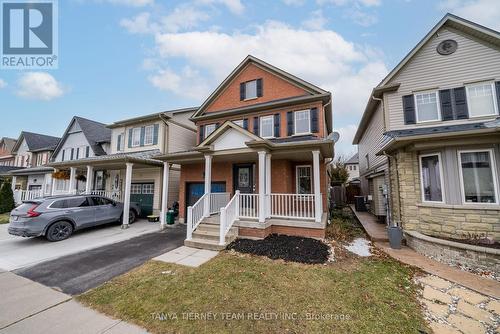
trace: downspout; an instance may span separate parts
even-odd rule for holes
[[[389,166],[389,188],[392,189],[392,185],[390,172],[391,158],[393,158],[395,163],[396,179],[398,190],[398,196],[400,196],[401,192],[400,185],[400,181],[397,156],[393,156],[386,153],[386,151],[383,151],[383,155],[387,157],[388,158]],[[388,191],[388,196],[390,200],[388,201],[389,211],[388,209],[389,217],[389,226],[391,225],[392,221],[392,215],[391,204],[392,196],[390,196],[390,191]],[[402,208],[400,198],[398,198],[398,218],[399,224],[401,224],[401,220]],[[396,225],[394,226],[397,226],[397,222]]]
[[[159,115],[159,116],[162,121],[164,122],[166,129],[165,129],[167,133],[166,132],[166,136],[164,136],[162,146],[163,146],[163,150],[162,154],[168,153],[168,149],[169,141],[168,139],[170,135],[168,119],[169,121],[170,117],[166,117],[162,114]],[[166,146],[168,147],[165,147]]]
[[[329,100],[324,106],[323,104],[323,111],[325,124],[326,126],[326,108],[329,104],[330,106],[332,101],[331,94]],[[331,163],[334,159],[334,156],[335,150],[334,148],[333,157],[325,162],[325,165],[327,165]],[[332,111],[332,124],[333,122],[333,109]],[[333,128],[333,123],[332,125],[332,130]],[[329,134],[328,135],[324,137],[326,138]]]

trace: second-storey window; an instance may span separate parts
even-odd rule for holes
[[[440,120],[440,113],[438,97],[437,92],[433,91],[434,92],[424,92],[415,94],[416,116],[417,122],[421,122],[436,121]]]
[[[467,97],[470,117],[474,117],[483,116],[493,115],[497,114],[497,110],[495,92],[493,83],[483,83],[479,84],[470,85],[466,86],[467,92]]]
[[[245,83],[245,100],[250,99],[257,98],[257,80],[253,80]]]
[[[132,147],[136,147],[141,145],[140,144],[141,140],[140,141],[141,133],[141,128],[133,128],[132,133]]]
[[[268,115],[270,116],[266,116],[260,117],[260,137],[265,138],[269,138],[274,137],[274,116],[272,115]]]
[[[294,112],[294,119],[295,129],[294,134],[296,135],[305,134],[309,134],[311,131],[311,129],[310,110],[305,110],[301,111],[298,111]]]
[[[440,154],[420,155],[421,178],[422,196],[422,200],[426,202],[443,202],[443,182],[441,168]]]
[[[239,120],[234,120],[233,123],[241,127],[244,127],[244,123],[243,119]]]
[[[144,145],[152,145],[153,143],[154,126],[152,125],[148,126],[146,126],[145,129]]]
[[[497,204],[498,200],[497,195],[498,191],[496,170],[495,166],[493,150],[485,150],[481,151],[459,151],[459,164],[462,183],[462,192],[464,203],[486,203]]]
[[[216,124],[206,124],[204,128],[205,133],[204,134],[204,138],[207,138],[210,134],[214,132],[216,128]]]

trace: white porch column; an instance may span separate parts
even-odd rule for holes
[[[320,187],[320,152],[317,150],[312,151],[313,159],[313,175],[314,187],[315,209],[315,222],[321,222],[322,210],[322,201]]]
[[[53,196],[55,192],[56,183],[56,179],[52,176],[51,189],[51,196]],[[55,172],[58,170],[53,171]]]
[[[264,224],[266,215],[265,206],[265,194],[266,190],[265,186],[266,176],[266,153],[268,152],[262,151],[258,151],[258,166],[259,172],[258,170],[259,194],[259,222]]]
[[[12,176],[12,181],[11,188],[13,192],[15,191],[16,183],[17,182],[17,178],[16,176]]]
[[[125,229],[129,227],[129,217],[130,203],[131,185],[132,177],[133,163],[126,163],[126,172],[125,185],[124,204],[123,215],[122,228]]]
[[[164,162],[163,165],[163,175],[162,196],[161,215],[160,219],[161,225],[161,229],[165,229],[166,219],[166,215],[168,208],[168,199],[169,177],[170,165],[168,162]]]
[[[91,166],[87,166],[86,185],[85,191],[88,195],[92,190],[93,186],[93,167]]]
[[[210,204],[211,182],[211,178],[212,160],[212,156],[210,155],[205,155],[205,177],[204,182],[205,180],[204,187],[205,198],[204,209],[204,216],[209,218],[210,214]]]
[[[74,194],[76,191],[76,167],[70,167],[70,173],[69,188],[69,192],[70,194]]]
[[[266,206],[266,217],[270,219],[271,213],[271,155],[269,152],[266,156],[265,186],[266,192],[265,190],[266,196],[266,200],[265,198]]]

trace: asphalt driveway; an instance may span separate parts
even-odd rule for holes
[[[109,245],[62,257],[26,268],[15,270],[16,274],[71,295],[80,294],[132,269],[152,258],[174,249],[182,245],[185,238],[185,225],[176,225],[165,230],[147,234]]]
[[[83,252],[83,251],[116,243],[142,235],[155,232],[159,230],[159,225],[150,223],[145,220],[139,220],[127,229],[121,229],[119,225],[104,225],[75,232],[71,237],[65,240],[57,242],[50,242],[43,238],[26,238],[14,236],[8,234],[8,224],[4,224],[0,225],[0,270],[9,271],[35,265],[42,262],[58,258],[62,256]]]

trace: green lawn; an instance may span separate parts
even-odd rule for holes
[[[9,221],[10,213],[2,213],[4,214],[0,214],[0,224],[5,224],[9,223]]]
[[[144,265],[78,297],[85,304],[107,314],[139,325],[154,333],[201,333],[205,332],[258,333],[282,332],[301,333],[418,333],[418,329],[426,329],[420,308],[415,296],[416,288],[412,281],[412,269],[390,259],[377,257],[365,258],[354,258],[325,265],[303,265],[225,251],[199,268],[193,268],[153,261]],[[188,318],[188,312],[190,317],[205,316],[204,320]],[[311,320],[311,314],[322,319]],[[240,318],[233,321],[227,318]]]

